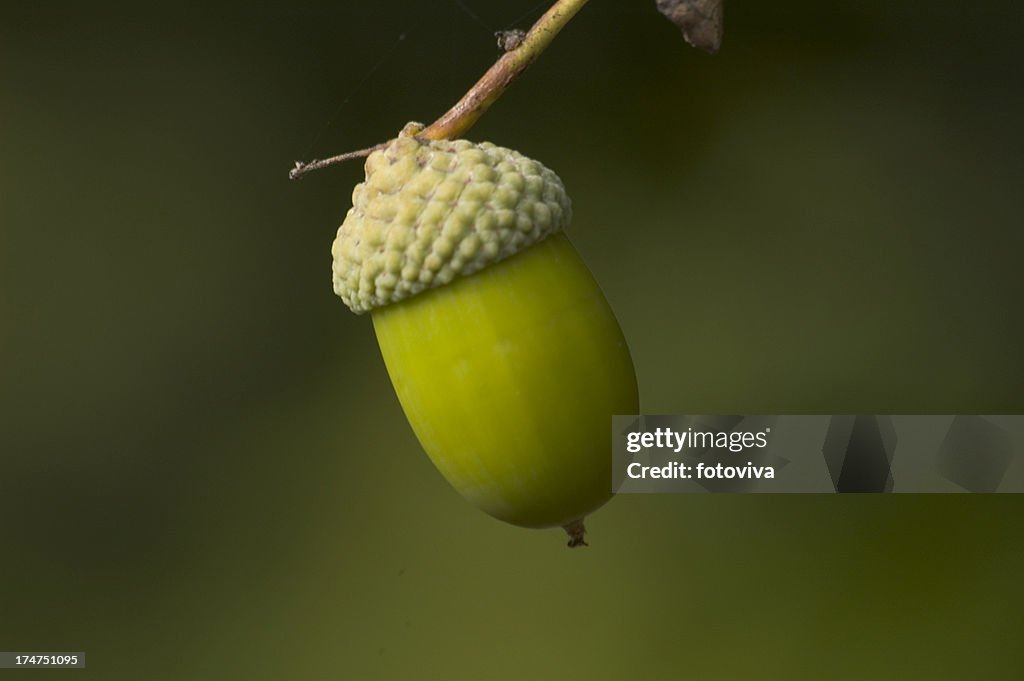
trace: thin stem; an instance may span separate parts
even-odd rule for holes
[[[308,162],[296,162],[292,170],[289,171],[289,178],[294,180],[309,172],[325,167],[356,158],[362,158],[368,156],[375,151],[386,147],[387,143],[382,143],[371,147],[360,150],[345,153],[324,159],[318,159]]]
[[[489,107],[502,95],[512,82],[530,66],[551,43],[561,30],[585,4],[588,0],[558,0],[534,25],[516,48],[505,53],[451,109],[420,133],[419,137],[432,140],[449,139],[463,136]]]
[[[505,91],[513,81],[529,67],[551,43],[561,30],[585,4],[588,0],[557,0],[533,26],[515,49],[506,51],[452,108],[416,136],[429,141],[462,137]],[[383,143],[370,148],[307,163],[297,162],[289,174],[290,179],[296,179],[309,172],[354,158],[363,157],[387,145]]]

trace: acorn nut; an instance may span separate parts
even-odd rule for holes
[[[366,158],[366,179],[353,189],[353,203],[332,246],[334,290],[355,313],[370,312],[382,354],[401,405],[421,445],[447,480],[468,500],[498,519],[523,527],[566,527],[572,546],[583,543],[583,518],[612,497],[611,415],[638,413],[638,390],[633,365],[623,334],[597,283],[562,230],[571,219],[571,203],[557,174],[537,162],[507,148],[461,140],[422,140],[415,136],[423,127],[410,122],[395,140]]]

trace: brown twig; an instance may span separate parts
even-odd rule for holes
[[[448,139],[460,137],[466,133],[489,107],[502,95],[512,82],[536,60],[573,16],[586,4],[587,0],[557,0],[535,24],[515,48],[504,53],[479,80],[452,108],[421,132],[418,137],[431,140]],[[350,159],[364,157],[376,150],[385,147],[385,143],[370,148],[307,163],[297,162],[289,174],[290,179],[296,179],[309,172]]]
[[[559,0],[537,21],[515,49],[506,52],[452,108],[418,135],[431,140],[456,138],[464,135],[488,108],[502,95],[512,82],[530,66],[550,44],[572,17],[586,4],[587,0]]]

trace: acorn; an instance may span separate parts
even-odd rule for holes
[[[584,518],[612,497],[611,415],[638,413],[638,391],[634,368],[623,333],[598,284],[562,230],[571,220],[571,203],[559,177],[545,166],[511,149],[463,140],[425,140],[417,137],[423,126],[410,122],[396,138],[366,158],[365,179],[353,189],[352,204],[332,246],[334,290],[357,315],[369,311],[386,367],[402,407],[423,449],[450,484],[465,498],[497,519],[528,528],[565,527],[571,547],[583,544]]]

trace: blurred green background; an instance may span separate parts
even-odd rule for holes
[[[458,498],[422,454],[392,392],[367,318],[352,315],[331,292],[329,246],[362,171],[358,162],[288,182],[290,163],[385,141],[410,120],[432,121],[496,58],[493,30],[528,26],[544,7],[531,1],[442,0],[435,2],[301,2],[25,5],[0,13],[0,650],[86,650],[89,670],[38,673],[100,679],[1020,679],[1024,673],[1020,628],[1024,598],[1024,500],[1017,496],[638,496],[617,498],[589,521],[591,548],[568,552],[560,531],[526,531],[493,521]],[[1024,205],[1024,8],[1017,2],[730,2],[724,50],[713,58],[690,49],[648,0],[594,0],[471,133],[539,158],[560,173],[576,202],[570,235],[604,287],[631,344],[647,413],[1024,413],[1021,209]]]

